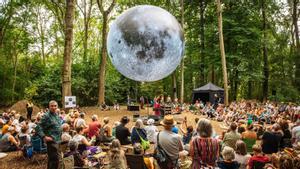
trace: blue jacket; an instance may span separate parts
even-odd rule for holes
[[[131,140],[132,144],[137,143],[141,143],[140,137],[141,137],[145,140],[147,140],[147,135],[145,129],[141,129],[137,128],[134,127],[132,130],[131,136]]]

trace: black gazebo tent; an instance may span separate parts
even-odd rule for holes
[[[200,100],[205,103],[208,102],[212,103],[213,105],[217,99],[219,103],[223,103],[224,101],[224,89],[217,86],[209,82],[209,83],[199,88],[193,90],[192,100],[194,104],[197,101],[195,100]],[[216,95],[218,97],[215,97],[215,93]]]

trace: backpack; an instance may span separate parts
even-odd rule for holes
[[[165,169],[172,169],[176,168],[177,160],[175,164],[172,160],[171,160],[169,156],[161,146],[160,147],[159,140],[159,134],[161,133],[158,133],[157,138],[157,146],[154,152],[154,153],[153,157],[155,158],[157,162],[160,167],[160,168]]]

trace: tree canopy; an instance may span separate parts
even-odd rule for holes
[[[184,70],[184,102],[191,102],[193,89],[210,82],[223,87],[223,77],[219,43],[218,22],[216,2],[211,0],[183,0],[184,11],[182,18],[180,0],[73,0],[74,4],[73,37],[71,44],[71,91],[77,98],[79,105],[85,106],[96,105],[99,101],[99,86],[103,85],[105,92],[103,92],[105,102],[110,104],[116,101],[121,103],[126,101],[128,94],[134,98],[142,95],[149,98],[159,94],[174,96],[174,79],[177,86],[181,85],[182,76],[180,71]],[[300,4],[299,0],[222,0],[223,33],[225,50],[230,101],[241,99],[261,99],[266,98],[270,100],[300,102],[300,59],[299,28]],[[59,0],[1,0],[0,6],[0,106],[7,106],[21,99],[29,99],[41,105],[45,106],[51,98],[61,102],[62,97],[63,81],[62,77],[65,51],[66,30],[70,23],[66,23],[67,1]],[[183,68],[178,67],[173,74],[157,82],[147,83],[136,82],[125,77],[118,72],[107,57],[105,42],[103,38],[104,32],[108,31],[110,23],[125,10],[132,6],[147,4],[158,6],[168,11],[176,17],[179,22],[183,21],[185,37],[185,52]],[[99,79],[103,81],[106,83],[99,83]]]

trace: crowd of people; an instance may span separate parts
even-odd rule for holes
[[[75,167],[92,166],[91,155],[104,151],[102,146],[109,146],[108,153],[108,163],[107,168],[116,169],[127,169],[127,163],[126,154],[130,153],[143,157],[145,168],[150,169],[158,168],[165,169],[177,168],[188,169],[212,168],[229,169],[296,169],[300,168],[300,111],[299,106],[291,104],[278,104],[270,102],[262,103],[251,101],[232,102],[227,108],[221,104],[213,105],[199,101],[194,104],[181,105],[181,111],[196,114],[196,118],[192,120],[194,124],[189,123],[190,116],[184,117],[180,124],[175,121],[173,115],[165,115],[160,122],[161,127],[156,127],[154,119],[137,119],[132,127],[128,127],[131,118],[125,116],[111,125],[109,117],[99,120],[96,114],[89,117],[78,108],[70,109],[67,113],[59,109],[56,101],[50,101],[49,108],[41,111],[36,115],[35,119],[31,119],[31,115],[24,118],[14,110],[4,112],[0,118],[1,133],[0,138],[0,152],[5,152],[21,150],[30,145],[32,138],[37,137],[41,139],[46,146],[48,157],[48,168],[59,168],[62,153],[64,158],[73,157]],[[216,120],[223,132],[217,133],[211,122]],[[68,144],[68,149],[64,152],[60,152],[60,144]],[[133,152],[129,152],[128,144],[132,147]],[[155,99],[155,104],[159,104],[159,100]],[[87,123],[87,118],[91,118],[91,122]],[[20,142],[21,138],[26,138],[24,142]]]

